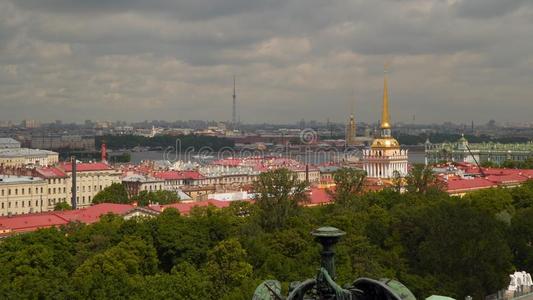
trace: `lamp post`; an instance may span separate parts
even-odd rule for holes
[[[332,279],[336,278],[335,264],[334,255],[335,257],[334,245],[338,242],[340,238],[346,234],[345,232],[338,229],[334,227],[321,227],[316,229],[311,233],[315,238],[322,246],[321,257],[321,267],[327,270]]]

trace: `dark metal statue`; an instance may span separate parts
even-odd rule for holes
[[[262,283],[256,290],[252,300],[379,300],[383,299],[388,300],[417,300],[414,296],[404,285],[397,281],[388,279],[383,279],[377,280],[366,278],[360,278],[355,281],[348,287],[343,288],[335,282],[336,274],[335,269],[334,250],[334,246],[345,233],[345,232],[333,227],[321,227],[311,233],[322,246],[321,259],[321,266],[315,278],[309,279],[302,282],[295,282],[291,283],[287,297],[281,295],[281,285],[279,281],[273,280],[269,280]]]

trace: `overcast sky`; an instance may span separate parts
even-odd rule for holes
[[[356,119],[362,121],[376,121],[379,117],[384,62],[390,62],[389,78],[392,121],[411,121],[415,114],[416,122],[469,121],[486,122],[490,119],[501,121],[533,121],[533,0],[115,0],[0,0],[0,120],[36,119],[46,121],[60,119],[67,121],[181,119],[231,120],[232,75],[237,75],[238,111],[242,122],[295,122],[301,119],[344,121],[348,116],[354,98]]]

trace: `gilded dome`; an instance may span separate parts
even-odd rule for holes
[[[378,138],[374,139],[373,144],[372,142],[371,148],[397,148],[400,146],[397,140],[391,137],[387,138]]]

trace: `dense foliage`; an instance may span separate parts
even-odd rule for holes
[[[68,210],[72,209],[71,205],[68,203],[64,201],[63,201],[56,203],[54,207],[54,211],[61,211]]]
[[[189,149],[193,149],[196,151],[207,148],[211,150],[217,151],[225,147],[233,147],[234,143],[232,140],[225,138],[210,136],[188,135],[173,136],[169,135],[160,135],[153,137],[148,137],[133,135],[105,135],[107,136],[98,137],[96,142],[98,148],[104,141],[109,149],[131,149],[135,147],[142,147],[166,149],[169,147],[181,147],[180,151],[185,151]]]
[[[141,191],[136,195],[129,197],[124,185],[120,183],[113,183],[113,184],[99,192],[95,196],[92,201],[93,204],[106,203],[131,204],[135,202],[140,206],[147,206],[150,204],[158,204],[162,205],[176,203],[180,200],[176,192],[164,190],[150,191]],[[63,210],[64,206],[62,206],[55,210]]]
[[[155,191],[141,191],[138,195],[131,197],[131,202],[136,202],[140,206],[147,206],[150,204],[158,204],[162,205],[175,203],[179,202],[180,199],[176,192],[164,190],[159,190]]]
[[[319,247],[309,234],[312,229],[326,225],[338,227],[348,233],[337,246],[337,281],[344,285],[361,276],[396,278],[405,284],[421,299],[432,294],[448,295],[460,299],[469,294],[478,299],[508,285],[508,273],[514,269],[533,270],[533,182],[514,189],[493,189],[473,193],[463,198],[450,197],[441,191],[410,188],[402,195],[393,189],[364,194],[356,193],[359,180],[340,179],[345,186],[334,193],[335,203],[325,206],[298,208],[293,203],[302,201],[298,185],[287,171],[266,174],[262,182],[264,195],[257,197],[257,204],[235,203],[225,210],[212,207],[195,208],[189,216],[182,216],[175,210],[169,208],[156,218],[126,220],[109,214],[93,225],[72,224],[60,229],[47,229],[8,238],[0,242],[0,299],[48,298],[93,299],[250,299],[254,289],[262,280],[274,278],[282,281],[286,291],[289,282],[313,277],[319,264]],[[272,208],[274,192],[282,200],[281,209]],[[271,221],[277,218],[281,221],[276,227]],[[274,218],[264,223],[264,217]]]
[[[128,196],[127,192],[123,184],[119,183],[114,183],[109,186],[98,192],[94,197],[92,201],[93,204],[104,203],[112,203],[125,204],[132,203]]]

